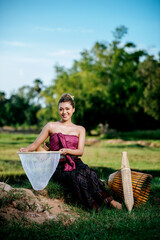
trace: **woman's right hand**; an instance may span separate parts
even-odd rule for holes
[[[28,149],[26,148],[20,148],[20,150],[18,151],[23,152],[28,152]]]

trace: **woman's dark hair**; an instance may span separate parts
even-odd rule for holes
[[[73,108],[75,108],[75,104],[73,98],[74,100],[74,96],[70,95],[72,94],[66,93],[67,94],[63,94],[60,99],[58,103],[58,107],[60,103],[65,102],[70,102]]]

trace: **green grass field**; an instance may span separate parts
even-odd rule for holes
[[[127,142],[117,143],[108,143],[108,140],[102,139],[94,145],[85,147],[85,151],[82,160],[91,167],[93,167],[101,179],[107,179],[108,175],[121,168],[121,157],[123,151],[127,151],[130,164],[130,167],[135,170],[152,174],[153,178],[151,193],[148,201],[145,205],[138,209],[135,207],[129,215],[124,205],[122,211],[118,211],[114,209],[109,209],[105,208],[102,212],[96,213],[93,211],[85,211],[82,206],[77,205],[72,201],[68,191],[57,183],[50,182],[47,187],[50,196],[59,198],[67,196],[69,207],[81,216],[73,223],[68,220],[68,225],[63,224],[64,218],[66,222],[66,216],[60,216],[58,222],[53,220],[40,225],[32,224],[25,226],[21,223],[12,222],[9,226],[6,222],[0,221],[0,234],[3,239],[74,239],[160,239],[160,234],[159,225],[160,219],[159,215],[160,197],[160,147],[156,147],[160,144],[158,137],[160,131],[149,131],[148,133],[137,131],[139,132],[127,133],[120,133],[117,137],[126,140],[136,141],[140,140],[154,142],[153,146],[142,146],[137,142],[125,144]],[[25,147],[35,140],[37,134],[8,134],[0,133],[0,180],[8,183],[13,186],[31,188],[31,186],[25,175],[17,152],[21,146]]]

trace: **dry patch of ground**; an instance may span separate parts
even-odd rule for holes
[[[141,146],[154,147],[160,147],[160,144],[158,143],[145,141],[141,140],[135,141],[128,141],[121,139],[111,139],[107,140],[102,140],[109,144],[120,144],[118,143],[122,144],[129,145],[137,144]],[[90,146],[94,145],[101,142],[101,140],[97,138],[90,138],[86,139],[85,145]]]
[[[111,139],[106,141],[108,142],[106,143],[113,144],[120,143],[128,145],[137,144],[142,146],[155,147],[160,147],[160,144],[159,143],[147,142],[142,140],[136,141],[127,141],[120,139]]]
[[[9,220],[15,219],[16,221],[23,220],[29,222],[43,223],[44,221],[49,220],[56,219],[59,214],[63,214],[68,219],[72,222],[76,219],[77,215],[69,209],[69,206],[65,205],[63,200],[59,199],[52,199],[48,197],[47,193],[48,192],[44,190],[42,191],[38,191],[36,195],[30,190],[29,189],[19,188],[13,188],[9,185],[3,182],[0,182],[0,217]]]

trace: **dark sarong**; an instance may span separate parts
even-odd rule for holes
[[[72,188],[74,192],[83,205],[89,208],[98,210],[98,205],[100,205],[105,202],[109,204],[113,199],[110,193],[106,188],[104,183],[98,178],[94,170],[88,167],[88,165],[84,164],[78,157],[73,160],[71,156],[67,154],[66,156],[65,154],[66,161],[60,162],[53,176],[53,179],[70,185],[70,188]],[[65,135],[61,133],[56,133],[50,136],[50,146],[52,151],[55,151],[60,149],[64,147],[64,148],[77,149],[78,143],[78,137],[73,135]]]
[[[67,184],[72,188],[72,192],[76,194],[78,198],[84,206],[91,209],[96,208],[98,211],[98,205],[102,205],[104,203],[104,199],[109,206],[109,204],[113,199],[110,193],[106,188],[104,183],[97,177],[97,175],[93,169],[88,167],[89,166],[85,164],[79,159],[75,162],[76,166],[76,169],[72,171],[64,171],[64,166],[63,162],[59,163],[59,165],[56,170],[53,176],[53,179],[65,183],[63,184]]]

